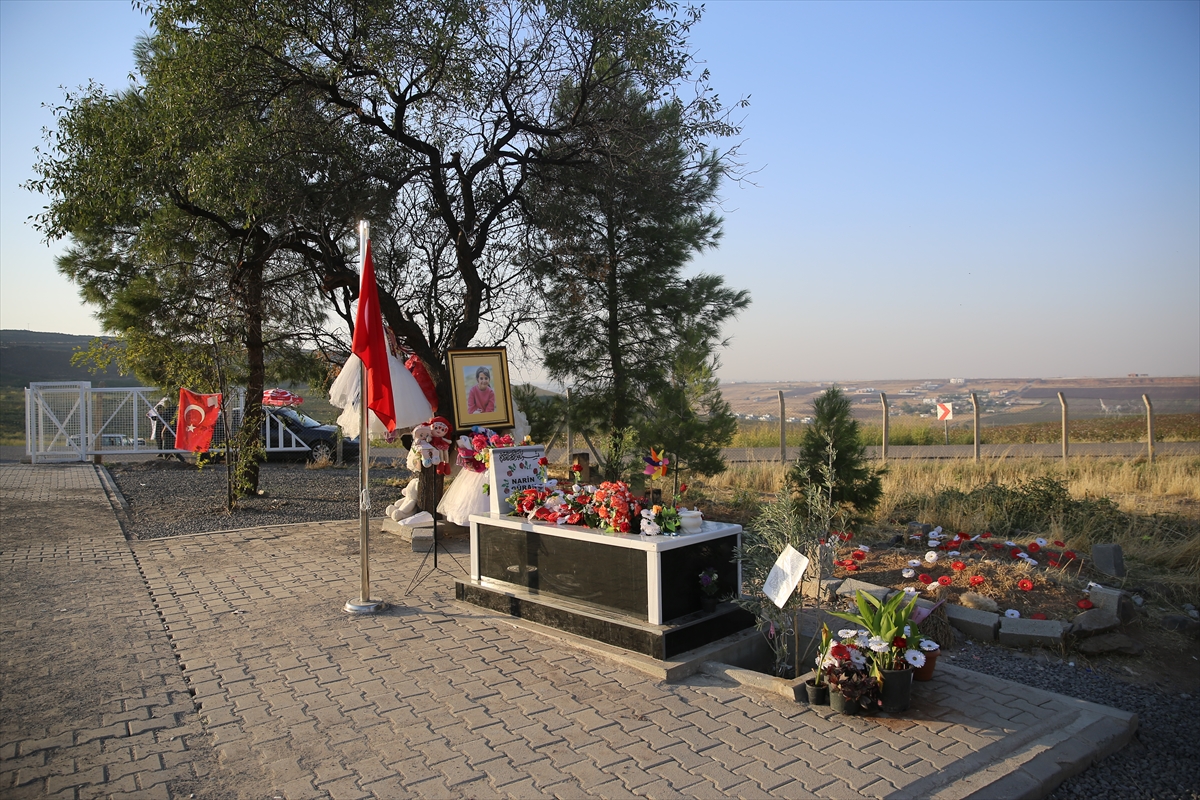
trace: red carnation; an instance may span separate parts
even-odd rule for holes
[[[1033,589],[1034,585],[1032,581],[1028,579],[1023,579],[1018,582],[1018,588],[1024,591],[1029,591]]]
[[[944,575],[938,578],[938,583],[943,586],[950,586],[952,583],[952,577]]]
[[[1094,604],[1089,599],[1085,598],[1077,602],[1077,607],[1085,610],[1093,608]]]
[[[861,561],[866,558],[866,553],[860,550],[858,550],[852,553],[852,557],[856,560]]]
[[[918,580],[922,583],[927,585],[932,583],[933,579],[930,575],[926,574],[922,574],[918,576]]]
[[[1031,542],[1027,547],[1028,553],[1036,553],[1041,550],[1041,546],[1036,542]]]
[[[980,585],[985,582],[985,577],[981,575],[974,575],[970,577],[969,582],[971,586],[976,586]]]
[[[958,571],[963,571],[966,567],[965,563],[961,561],[954,561],[951,565],[952,569]]]

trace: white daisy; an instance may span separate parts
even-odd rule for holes
[[[918,567],[922,565],[922,561],[917,559],[913,559],[908,561],[908,567]]]
[[[905,660],[914,667],[918,668],[924,666],[926,659],[924,654],[918,650],[913,650],[911,649],[906,651],[905,656]]]
[[[938,553],[930,549],[925,555],[924,560],[931,564],[937,562],[939,557]]]
[[[857,635],[857,629],[840,629],[838,632],[838,637],[841,639],[846,639],[858,636]]]
[[[1020,617],[1020,612],[1015,609],[1008,609],[1005,613],[1005,617],[1014,619]]]
[[[1035,541],[1040,547],[1044,547],[1048,545],[1048,541],[1040,537],[1035,539]]]
[[[903,590],[905,594],[910,596],[918,594],[920,590],[916,587],[910,586],[906,586]]]
[[[940,645],[935,641],[927,639],[922,639],[919,646],[922,650],[932,652],[940,649]]]
[[[932,534],[940,534],[943,530],[942,526],[938,526],[933,530]]]
[[[860,545],[857,549],[862,551],[865,552],[870,552],[871,547],[864,545]]]
[[[1038,561],[1030,557],[1025,559],[1027,564],[1031,566],[1036,566],[1038,565]]]
[[[1013,547],[1017,546],[1015,542],[1011,541],[1007,541],[1006,540],[1005,545],[1009,547]]]
[[[953,551],[949,551],[948,555],[952,557],[960,555],[960,551],[954,550]]]
[[[901,573],[904,578],[908,579],[912,578],[917,574],[913,568],[904,568]]]
[[[858,650],[856,649],[851,651],[850,656],[851,663],[856,667],[861,669],[866,665],[867,661],[866,656]]]

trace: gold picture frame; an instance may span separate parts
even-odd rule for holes
[[[446,352],[457,427],[464,430],[476,425],[492,428],[512,428],[514,424],[506,348],[466,348]]]

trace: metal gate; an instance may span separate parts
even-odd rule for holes
[[[93,388],[89,382],[46,382],[31,384],[26,391],[26,450],[32,463],[83,461],[95,455],[143,454],[147,455],[184,453],[175,448],[174,420],[168,420],[166,425],[154,426],[150,413],[162,395],[161,389],[147,387]],[[264,407],[264,437],[267,452],[303,453],[311,449],[268,407]],[[242,415],[242,391],[235,393],[229,417],[234,430],[240,426]],[[214,452],[223,452],[226,440],[223,418],[218,421],[210,448]]]

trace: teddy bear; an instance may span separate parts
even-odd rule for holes
[[[434,444],[434,430],[429,424],[422,424],[413,428],[413,442],[410,450],[408,462],[409,468],[415,470],[419,467],[427,467],[442,464],[442,455],[440,451]]]

